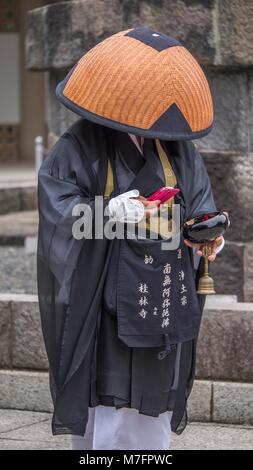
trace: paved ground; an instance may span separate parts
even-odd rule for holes
[[[52,437],[50,427],[51,419],[51,415],[47,413],[32,412],[28,411],[4,410],[0,410],[0,450],[11,449],[25,449],[27,450],[40,449],[44,450],[49,449],[69,449],[69,436]],[[212,449],[216,450],[229,449],[253,449],[253,427],[234,426],[198,423],[194,423],[189,425],[181,436],[173,436],[172,449],[196,449],[203,450]]]

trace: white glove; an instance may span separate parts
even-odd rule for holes
[[[116,197],[111,199],[108,205],[109,215],[112,220],[121,222],[138,223],[144,216],[145,210],[144,206],[142,202],[131,198],[135,198],[139,196],[139,191],[135,189],[121,194]]]

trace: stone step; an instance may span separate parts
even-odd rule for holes
[[[214,294],[212,295],[208,295],[206,299],[205,307],[208,308],[208,307],[213,308],[214,306],[217,307],[221,306],[221,307],[225,304],[229,304],[234,303],[238,301],[237,295],[228,295],[218,294]]]
[[[228,239],[229,232],[225,235],[226,241],[224,248],[220,254],[219,253],[216,260],[214,263],[210,263],[210,273],[214,280],[216,293],[218,294],[237,295],[239,301],[253,302],[253,245],[252,241],[247,243],[233,242]]]
[[[244,383],[226,382],[196,380],[188,404],[188,412],[190,421],[211,422],[248,425],[253,425],[253,384]],[[49,381],[47,372],[16,370],[0,370],[0,408],[5,409],[14,409],[45,412],[51,412],[53,408],[49,390]]]
[[[17,182],[0,182],[0,214],[6,214],[12,212],[25,211],[32,210],[36,209],[37,203],[37,186],[35,181],[19,181]]]
[[[20,294],[37,294],[36,263],[36,257],[35,253],[28,252],[27,248],[29,248],[27,242],[24,246],[0,246],[0,258],[1,262],[0,277],[0,292]],[[25,239],[26,242],[28,238]]]
[[[253,350],[252,346],[253,340],[253,303],[232,302],[229,304],[218,305],[214,303],[212,306],[210,301],[207,309],[205,308],[199,336],[197,354],[196,377],[203,379],[224,380],[253,382]]]
[[[38,299],[36,295],[18,294],[0,294],[0,367],[13,368],[21,368],[43,370],[47,370],[48,364],[41,331],[41,326],[38,305]]]
[[[0,408],[7,409],[16,409],[34,411],[52,412],[53,408],[49,388],[49,380],[47,372],[16,370],[0,370]]]
[[[197,366],[196,372],[197,378],[211,380],[253,382],[253,350],[252,346],[253,330],[253,303],[242,303],[233,301],[229,304],[225,302],[221,305],[214,304],[205,309],[198,343]],[[13,369],[47,370],[48,363],[41,332],[41,327],[37,295],[10,294],[0,294],[0,367]]]

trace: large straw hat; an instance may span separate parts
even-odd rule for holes
[[[207,80],[202,70],[189,51],[176,40],[162,33],[142,27],[137,27],[113,35],[104,40],[87,52],[71,70],[64,80],[57,85],[56,92],[57,96],[62,103],[74,112],[87,119],[105,126],[151,138],[160,138],[164,140],[193,139],[204,136],[211,130],[213,119],[213,113],[212,100]]]

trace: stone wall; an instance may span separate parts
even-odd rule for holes
[[[253,383],[253,350],[252,346],[253,326],[253,303],[241,303],[233,302],[222,306],[210,307],[205,308],[199,337],[197,367],[196,372],[197,378],[208,380],[238,381]],[[0,368],[15,370],[24,369],[42,371],[48,369],[48,363],[42,336],[37,295],[16,294],[9,293],[0,295]]]
[[[63,2],[36,9],[29,13],[26,45],[27,55],[27,67],[32,70],[48,70],[49,97],[48,102],[48,128],[52,133],[59,135],[77,118],[56,101],[54,93],[55,87],[74,63],[91,47],[104,38],[122,29],[142,25],[156,29],[175,37],[184,43],[203,66],[208,76],[213,95],[215,108],[215,125],[212,134],[196,143],[202,152],[209,171],[218,208],[228,210],[231,215],[231,227],[226,236],[227,242],[224,252],[213,268],[216,281],[217,293],[237,294],[240,300],[253,301],[252,277],[253,271],[253,200],[252,185],[253,167],[252,163],[253,135],[253,2],[249,0],[86,0]]]

